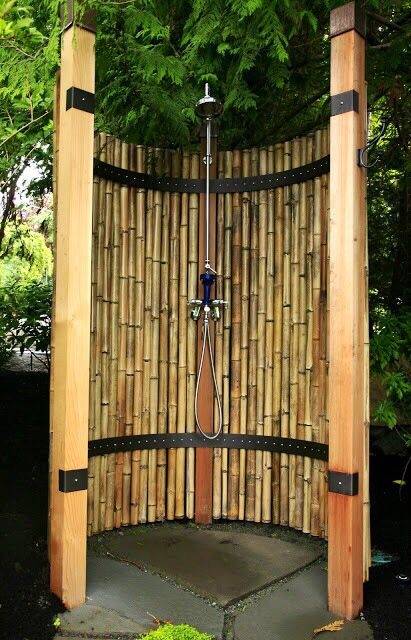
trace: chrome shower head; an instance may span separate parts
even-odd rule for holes
[[[207,82],[205,85],[205,95],[197,102],[196,107],[196,111],[199,116],[204,119],[209,120],[218,117],[222,112],[223,108],[221,102],[209,95],[209,86]]]

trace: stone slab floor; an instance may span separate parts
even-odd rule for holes
[[[91,540],[88,561],[87,603],[80,608],[63,614],[57,640],[115,638],[124,640],[138,637],[156,626],[155,620],[190,624],[220,640],[313,640],[313,630],[336,619],[326,609],[326,587],[327,577],[322,545],[305,536],[289,535],[290,539],[256,534],[246,527],[216,527],[205,529],[175,523],[129,529],[108,533]],[[320,635],[323,640],[372,640],[372,634],[366,622],[360,620],[346,624],[338,634],[325,632]]]

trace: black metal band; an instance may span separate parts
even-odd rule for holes
[[[352,111],[359,112],[359,95],[357,91],[353,90],[336,94],[331,96],[330,108],[331,110],[331,116],[333,116]]]
[[[321,176],[329,172],[331,158],[327,155],[317,161],[292,169],[272,174],[241,178],[211,179],[210,184],[210,193],[232,193],[249,192],[282,187],[299,183]],[[205,179],[187,179],[158,176],[126,170],[95,159],[94,164],[94,175],[104,179],[109,180],[132,187],[175,193],[205,193]]]
[[[328,445],[316,442],[280,437],[233,434],[223,434],[212,440],[206,438],[197,433],[180,433],[133,435],[100,439],[89,442],[89,457],[93,457],[112,453],[151,449],[188,448],[218,448],[241,449],[276,452],[303,456],[326,461],[328,457]]]
[[[73,108],[88,112],[89,113],[94,113],[95,107],[95,94],[75,87],[71,87],[67,90],[66,97],[66,110]]]
[[[353,496],[358,494],[359,479],[358,472],[352,474],[340,472],[329,470],[328,475],[328,488],[329,492]]]
[[[63,470],[59,469],[59,491],[64,493],[85,490],[87,489],[88,481],[88,471],[86,467],[85,469]]]

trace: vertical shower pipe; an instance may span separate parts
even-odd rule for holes
[[[62,36],[60,90],[59,139],[56,232],[56,255],[55,310],[53,318],[53,396],[51,420],[51,439],[50,544],[50,588],[69,610],[85,602],[86,573],[87,494],[89,384],[90,320],[93,166],[95,29],[93,13],[85,12],[80,23],[74,24],[73,15],[77,4],[72,0],[63,4],[64,19]]]
[[[210,524],[212,520],[212,472],[213,450],[209,448],[196,448],[195,508],[195,522],[199,524]],[[198,415],[200,423],[204,426],[205,431],[212,432],[214,421],[214,389],[210,361],[207,356],[204,361],[204,365],[199,393]],[[207,250],[207,237],[206,210],[207,194],[200,193],[199,222],[199,248],[198,257],[199,271],[205,265]],[[217,197],[215,193],[209,193],[209,229],[208,258],[212,265],[215,265],[216,253],[216,207]],[[211,162],[208,166],[210,174],[210,179],[217,178],[217,123],[212,119],[210,123],[211,129]],[[207,172],[207,163],[202,162],[207,153],[207,122],[203,122],[200,131],[200,177],[205,179]],[[197,352],[199,361],[202,348],[202,324],[200,320],[197,331]],[[214,322],[209,324],[211,343],[214,349]]]
[[[367,292],[365,288],[366,232],[366,177],[364,168],[358,166],[358,150],[365,145],[366,96],[365,91],[365,14],[363,1],[349,3],[331,11],[330,33],[331,39],[330,202],[330,228],[329,249],[330,271],[329,294],[330,323],[329,348],[329,463],[328,482],[329,486],[328,509],[329,536],[328,547],[328,598],[330,611],[349,619],[357,617],[363,606],[363,476],[365,408],[364,387],[364,317]]]

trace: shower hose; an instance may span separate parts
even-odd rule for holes
[[[222,430],[222,406],[216,377],[214,356],[211,341],[209,323],[208,310],[205,310],[203,325],[202,347],[200,360],[197,377],[195,396],[195,417],[198,430],[207,440],[213,440],[219,436]],[[198,400],[200,383],[203,369],[205,354],[207,346],[208,346],[209,355],[215,394],[218,408],[218,427],[217,431],[211,434],[206,432],[201,426],[198,411]]]

